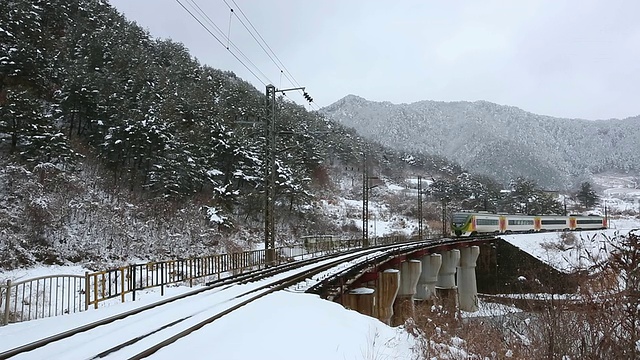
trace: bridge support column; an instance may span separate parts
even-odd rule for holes
[[[393,305],[399,290],[400,278],[400,271],[396,269],[390,269],[380,272],[377,280],[376,281],[376,317],[385,324],[390,325],[393,314]]]
[[[362,314],[373,317],[374,315],[374,308],[376,304],[376,294],[374,289],[363,287],[350,290],[347,294],[343,295],[344,296],[342,301],[343,305],[348,308],[356,311]]]
[[[414,316],[415,309],[414,306],[413,297],[416,292],[416,288],[422,269],[422,264],[420,260],[409,260],[401,264],[400,279],[400,286],[393,308],[394,313],[392,321],[392,326],[398,326],[403,324],[409,318]]]
[[[439,299],[441,299],[444,312],[452,316],[456,313],[457,301],[456,273],[456,269],[460,260],[460,251],[456,249],[442,252],[442,264],[439,271],[436,285],[437,295]]]
[[[476,276],[475,269],[480,250],[478,245],[460,249],[460,260],[457,275],[459,306],[460,310],[470,312],[478,311],[478,302]]]
[[[442,264],[442,254],[430,254],[422,257],[422,268],[417,287],[416,288],[416,292],[415,299],[427,309],[431,307],[434,303],[436,298],[436,285],[440,268]]]

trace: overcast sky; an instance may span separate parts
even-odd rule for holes
[[[409,103],[422,100],[456,101],[461,100],[484,100],[518,107],[535,113],[561,117],[595,119],[620,118],[640,115],[640,0],[572,1],[472,1],[282,0],[234,0],[226,0],[240,18],[242,10],[298,83],[304,86],[319,106],[326,106],[349,94],[354,94],[370,100]],[[176,0],[109,0],[113,6],[157,37],[168,38],[183,43],[200,62],[219,69],[230,70],[262,90],[269,81],[279,88],[293,87],[233,15],[231,19],[230,39],[263,73],[258,80],[180,6]],[[231,11],[224,0],[194,0],[212,21],[228,34]],[[302,95],[291,94],[292,98],[302,104]],[[193,0],[180,0],[187,8]]]

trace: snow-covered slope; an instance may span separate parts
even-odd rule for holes
[[[533,114],[512,106],[504,106],[484,101],[468,102],[448,102],[422,101],[410,104],[394,104],[387,102],[372,102],[352,94],[321,110],[329,117],[343,124],[354,128],[362,135],[394,148],[445,156],[472,171],[496,176],[504,181],[520,176],[536,180],[540,185],[552,188],[562,188],[581,177],[611,169],[636,172],[640,170],[640,153],[637,149],[640,142],[640,116],[621,120],[594,121],[556,118]]]

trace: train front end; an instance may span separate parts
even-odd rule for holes
[[[472,213],[455,213],[452,215],[451,228],[451,233],[458,237],[463,236],[469,236],[475,231],[475,227],[474,218]]]

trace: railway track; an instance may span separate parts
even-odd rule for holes
[[[21,359],[54,359],[83,358],[93,359],[110,358],[121,358],[140,359],[148,356],[232,312],[273,292],[290,288],[315,276],[328,276],[327,272],[345,263],[383,255],[389,248],[410,248],[424,246],[426,240],[413,242],[381,246],[335,254],[320,258],[310,259],[256,271],[217,282],[206,287],[113,316],[16,347],[0,353],[0,359],[10,358]],[[139,330],[143,324],[144,331]]]

